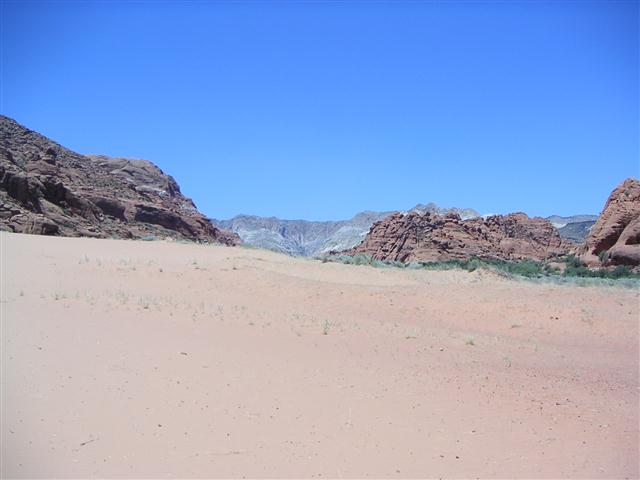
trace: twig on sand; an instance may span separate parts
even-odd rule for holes
[[[84,442],[80,443],[80,446],[84,446],[97,440],[97,438],[93,438],[95,439],[91,439]]]
[[[223,456],[230,455],[238,455],[248,453],[246,450],[231,450],[233,451],[221,452],[207,452],[208,455],[219,455]]]

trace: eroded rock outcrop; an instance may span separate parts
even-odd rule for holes
[[[542,218],[530,218],[524,212],[463,220],[456,213],[443,216],[415,213],[402,214],[398,213],[374,224],[363,242],[347,254],[365,253],[379,260],[410,262],[430,262],[474,258],[509,260],[521,260],[526,259],[545,260],[567,253],[570,245],[559,236],[558,232],[549,221]]]
[[[22,126],[8,117],[0,116],[0,229],[16,232],[50,235],[137,238],[149,236],[168,237],[222,243],[231,245],[239,243],[239,236],[216,227],[197,210],[193,202],[182,194],[176,181],[152,163],[144,160],[81,155],[65,148],[41,135]]]
[[[584,245],[578,251],[581,260],[589,266],[594,267],[610,265],[623,265],[636,266],[640,265],[640,183],[637,179],[629,178],[616,187],[609,197],[601,214],[595,224],[591,229]]]

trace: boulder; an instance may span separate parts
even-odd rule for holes
[[[602,212],[593,226],[583,246],[578,249],[579,258],[590,267],[597,267],[611,265],[623,265],[636,266],[640,265],[640,183],[637,179],[629,178],[616,187],[610,195]]]

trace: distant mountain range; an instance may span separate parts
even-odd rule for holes
[[[595,222],[599,216],[595,215],[586,215],[582,215],[564,216],[553,215],[545,218],[548,220],[557,228],[559,229],[569,224],[589,222]]]
[[[227,220],[211,219],[217,227],[237,233],[245,244],[297,256],[313,257],[333,251],[341,251],[350,249],[360,244],[374,223],[398,212],[392,211],[381,212],[365,211],[357,214],[349,220],[329,221],[287,220],[274,217],[264,217],[248,215],[239,215]],[[596,215],[557,216],[546,217],[558,230],[561,237],[580,243],[583,241],[597,218]],[[480,213],[471,208],[444,208],[432,203],[417,205],[411,209],[401,213],[429,213],[439,215],[456,212],[463,220],[480,217]]]
[[[311,257],[334,251],[340,251],[349,249],[359,244],[364,238],[374,223],[396,212],[391,211],[383,212],[364,211],[357,214],[349,220],[328,221],[287,220],[274,217],[264,217],[245,215],[239,215],[229,220],[222,220],[212,219],[213,224],[220,228],[233,231],[238,234],[245,244],[273,250],[292,255]],[[424,213],[433,213],[441,215],[452,212],[459,214],[463,218],[479,217],[479,213],[472,209],[441,208],[432,203],[426,205],[418,204],[409,211]]]
[[[576,243],[583,243],[588,235],[592,227],[598,218],[598,215],[585,215],[563,216],[553,215],[547,218],[558,230],[561,236]]]
[[[246,244],[277,251],[296,256],[312,256],[333,250],[343,250],[351,248],[361,242],[373,223],[386,217],[390,212],[361,212],[349,220],[335,221],[286,220],[273,217],[264,217],[245,215],[239,215],[229,220],[220,220],[212,219],[213,224],[220,228],[236,232]]]

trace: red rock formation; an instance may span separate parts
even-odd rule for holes
[[[570,245],[561,239],[556,229],[547,220],[540,218],[531,218],[523,213],[517,213],[464,220],[455,214],[440,216],[428,214],[411,213],[405,214],[397,213],[374,224],[364,241],[347,254],[365,253],[379,260],[409,262],[415,261],[430,262],[473,258],[512,260],[532,259],[543,260],[567,253]]]
[[[594,267],[605,265],[626,265],[635,266],[640,265],[640,183],[637,179],[629,178],[613,190],[606,203],[603,211],[592,228],[584,244],[578,252],[582,261],[589,266]]]
[[[238,235],[216,228],[210,220],[200,213],[190,199],[183,196],[176,181],[149,161],[97,156],[84,156],[71,151],[6,117],[0,115],[0,229],[18,232],[51,235],[136,238],[150,236],[179,238],[222,243],[232,245],[240,242]]]

